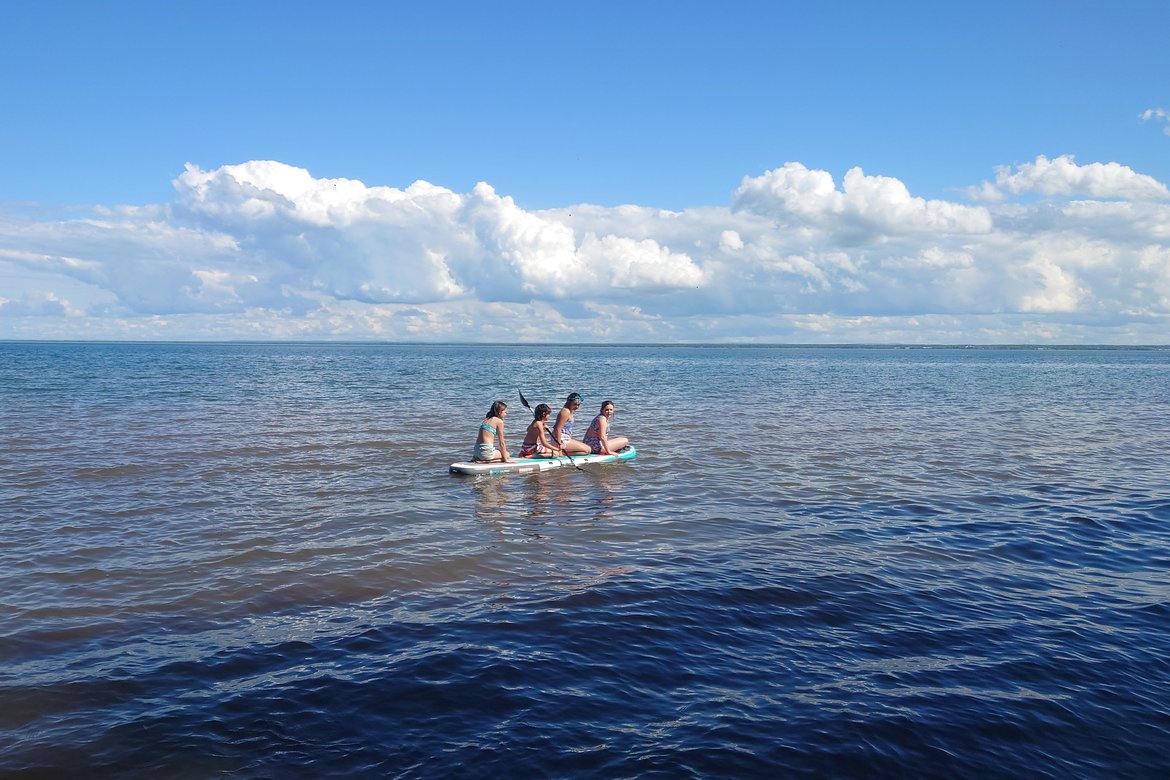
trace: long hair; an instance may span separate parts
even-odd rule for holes
[[[507,408],[507,404],[501,400],[494,401],[489,411],[485,416],[485,419],[488,419],[500,416],[501,412]]]

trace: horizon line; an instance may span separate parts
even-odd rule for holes
[[[1094,343],[1086,344],[1064,343],[1016,342],[976,343],[970,342],[931,342],[923,343],[901,342],[756,342],[730,341],[620,342],[582,342],[416,341],[360,339],[356,340],[312,339],[42,339],[0,338],[0,344],[159,345],[285,346],[300,345],[308,346],[433,347],[609,347],[764,348],[943,349],[1058,349],[1063,350],[1094,349],[1170,350],[1170,343],[1156,344]]]

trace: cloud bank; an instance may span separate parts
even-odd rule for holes
[[[967,202],[915,198],[902,181],[852,168],[838,182],[832,174],[793,162],[743,179],[726,204],[675,212],[635,205],[610,208],[587,204],[531,212],[483,182],[463,194],[420,180],[403,189],[347,179],[318,179],[303,169],[272,161],[253,161],[206,171],[190,164],[174,181],[175,197],[166,203],[135,207],[97,207],[80,217],[49,219],[0,210],[0,338],[249,339],[372,339],[397,341],[618,342],[659,341],[953,343],[1170,343],[1170,191],[1165,184],[1115,162],[1078,164],[1071,156],[1030,162],[995,170],[995,179],[969,189]]]

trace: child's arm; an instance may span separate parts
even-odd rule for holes
[[[555,440],[549,440],[552,438],[546,435],[547,430],[544,422],[534,423],[537,428],[537,433],[536,440],[540,442],[542,445],[555,452],[560,450],[560,447],[556,445]]]

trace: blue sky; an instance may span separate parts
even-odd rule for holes
[[[1170,282],[1165,183],[1170,181],[1170,58],[1164,53],[1170,8],[1165,2],[935,2],[547,3],[49,2],[0,4],[0,337],[491,339],[495,340],[968,341],[1170,343]],[[349,195],[312,216],[338,182]],[[549,328],[516,326],[536,318]]]

